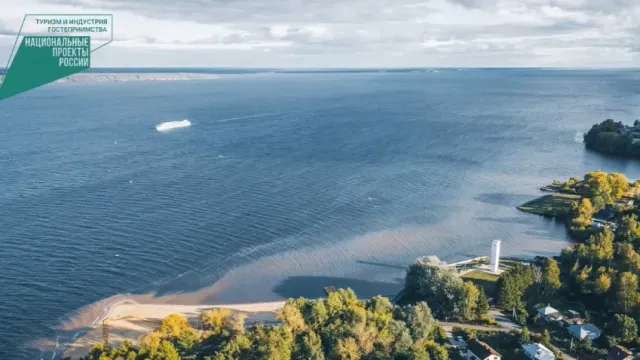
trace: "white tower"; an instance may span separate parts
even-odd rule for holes
[[[501,244],[501,240],[494,240],[492,244],[491,258],[490,261],[491,267],[491,271],[496,274],[498,273],[499,266],[500,250]]]

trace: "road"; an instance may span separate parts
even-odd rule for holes
[[[437,322],[443,327],[445,331],[450,331],[452,328],[457,327],[467,329],[483,331],[508,332],[510,332],[512,329],[494,326],[476,325],[464,323],[450,322],[441,322]]]

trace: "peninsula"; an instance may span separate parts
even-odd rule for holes
[[[584,136],[585,146],[589,149],[603,153],[603,154],[637,158],[640,157],[640,121],[636,120],[632,126],[625,125],[621,122],[617,122],[611,119],[607,119],[599,124],[595,124]]]
[[[556,180],[550,185],[545,186],[540,190],[551,193],[516,207],[522,211],[554,218],[564,221],[572,237],[583,241],[606,226],[614,231],[620,226],[626,226],[633,215],[637,215],[639,211],[635,202],[640,193],[640,181],[631,182],[621,173],[608,173],[600,171],[595,171],[584,175],[584,178],[574,177],[563,182]]]

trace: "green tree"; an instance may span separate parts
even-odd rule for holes
[[[382,331],[388,327],[389,323],[393,318],[393,314],[392,312],[393,306],[388,299],[380,296],[376,296],[368,300],[365,304],[365,308],[367,311],[367,322],[372,326],[378,331]],[[429,315],[431,315],[430,310],[429,311]]]
[[[635,274],[628,272],[624,272],[619,275],[617,284],[616,297],[617,308],[621,313],[628,314],[634,309],[638,302],[638,279]]]
[[[581,345],[581,346],[586,352],[591,353],[593,352],[593,347],[592,340],[590,337],[586,337],[582,340]]]
[[[247,316],[245,313],[234,313],[229,316],[225,318],[223,324],[223,328],[229,331],[233,334],[244,333],[245,329],[245,323]]]
[[[611,285],[611,279],[609,275],[605,273],[601,273],[596,279],[594,282],[594,291],[598,294],[602,294],[606,293],[609,289]]]
[[[479,291],[476,307],[476,317],[480,319],[486,316],[489,310],[489,304],[485,293],[483,288],[480,288]]]
[[[163,319],[161,323],[159,331],[164,336],[174,338],[178,338],[183,331],[187,329],[192,328],[186,317],[179,314],[172,314]]]
[[[407,352],[413,344],[413,341],[409,330],[403,321],[396,320],[392,320],[389,324],[388,330],[391,336],[390,351],[399,354]]]
[[[407,325],[414,340],[426,339],[431,337],[435,328],[436,324],[429,307],[425,302],[420,302],[415,305],[408,308],[407,312],[406,321]]]
[[[228,321],[228,319],[231,315],[231,310],[222,308],[220,309],[215,309],[207,311],[201,312],[199,318],[199,322],[203,328],[217,334],[221,333],[224,329],[223,325]]]
[[[277,327],[265,326],[260,324],[251,328],[247,335],[251,343],[252,359],[277,360],[290,360],[292,355],[293,345],[293,340],[291,332],[286,329]]]
[[[222,344],[211,360],[236,360],[250,358],[251,348],[252,347],[251,340],[244,334],[237,334],[231,337],[228,341]]]
[[[591,200],[594,210],[599,210],[605,207],[607,204],[605,200],[602,196],[594,196]]]
[[[557,289],[561,287],[560,274],[560,270],[556,261],[552,258],[548,258],[545,263],[543,267],[543,283],[549,287],[553,289]]]
[[[610,194],[613,199],[619,199],[627,190],[628,192],[630,185],[627,177],[620,173],[610,173],[607,178],[609,185],[611,189],[611,193]]]
[[[614,237],[613,233],[609,228],[605,228],[604,230],[595,234],[590,236],[587,242],[589,258],[591,262],[605,263],[613,259],[614,251],[613,243]]]
[[[529,330],[525,325],[522,330],[520,334],[519,340],[520,344],[527,344],[531,343],[531,335]]]
[[[338,359],[343,360],[358,360],[361,358],[361,354],[360,349],[355,339],[350,337],[343,339],[339,339],[337,345],[336,352]]]
[[[614,319],[613,325],[611,328],[613,334],[624,342],[630,342],[636,339],[638,332],[638,328],[635,320],[634,319],[623,314],[615,314]]]
[[[510,269],[502,273],[497,283],[498,291],[498,302],[500,307],[508,311],[512,311],[523,306],[523,296],[525,292],[534,282],[532,269],[528,266],[518,264]]]
[[[196,348],[199,340],[195,330],[192,328],[188,328],[182,331],[176,343],[178,352],[183,360],[195,358]]]
[[[442,346],[438,344],[431,340],[429,340],[423,343],[428,353],[431,360],[449,360],[449,356],[447,350]],[[420,343],[417,343],[416,346],[420,346]]]
[[[302,299],[297,299],[296,304],[304,316],[305,322],[307,325],[316,331],[327,321],[328,317],[328,311],[324,301],[309,301]]]
[[[306,330],[305,332],[297,336],[292,359],[295,360],[324,360],[325,358],[321,341],[320,337],[316,333],[311,330]]]
[[[431,309],[436,318],[447,320],[459,316],[462,304],[463,294],[463,282],[458,273],[452,268],[445,266],[430,258],[424,258],[418,260],[411,265],[409,269],[405,280],[404,295],[403,300],[413,303],[423,301],[433,305]]]
[[[300,332],[304,330],[306,326],[304,318],[301,312],[295,304],[293,299],[288,300],[283,308],[277,311],[276,315],[276,319],[284,322],[286,326],[287,326],[295,332]]]
[[[637,253],[632,245],[627,243],[617,244],[616,258],[619,263],[619,268],[623,270],[632,272],[637,274],[640,273],[640,254]]]
[[[609,181],[609,177],[607,173],[598,170],[585,175],[584,180],[585,180],[584,195],[590,198],[597,196],[601,197],[608,203],[612,202],[612,189],[611,185]]]
[[[595,210],[589,198],[583,198],[578,204],[575,209],[573,218],[572,222],[573,226],[582,229],[589,227],[592,221],[592,217],[595,212]]]
[[[409,360],[431,360],[431,358],[426,348],[418,346],[413,346],[415,347],[412,347],[407,358]]]
[[[476,316],[477,306],[479,295],[479,289],[470,281],[466,281],[463,286],[463,293],[461,306],[460,311],[460,315],[463,320],[473,320]]]
[[[144,360],[180,360],[179,354],[175,346],[170,341],[163,339],[161,333],[155,332],[142,337],[139,354]],[[175,316],[171,321],[179,321]]]
[[[640,236],[640,225],[638,222],[637,216],[634,214],[629,215],[625,215],[621,217],[618,228],[616,234],[616,240],[620,242],[631,243],[635,243]]]
[[[549,329],[544,329],[541,336],[541,343],[546,346],[549,347],[551,346],[550,339],[550,334],[548,330]]]

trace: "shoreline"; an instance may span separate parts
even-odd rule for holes
[[[52,360],[67,357],[76,360],[86,355],[94,344],[103,341],[103,322],[107,319],[109,330],[109,343],[116,348],[123,340],[129,340],[135,343],[140,336],[150,333],[159,327],[162,319],[172,314],[179,314],[186,317],[197,328],[199,313],[213,309],[227,309],[247,315],[246,326],[250,326],[257,322],[267,324],[272,324],[278,322],[275,318],[277,310],[283,308],[287,300],[243,303],[219,304],[193,304],[189,305],[176,303],[176,299],[171,299],[175,302],[161,303],[150,303],[148,298],[139,298],[140,302],[135,300],[133,295],[106,304],[101,307],[100,315],[84,330],[79,330],[71,340],[55,350]],[[474,263],[480,261],[489,260],[489,256],[480,256],[445,264],[446,266],[456,268],[462,265]],[[403,294],[402,290],[394,296],[384,295],[394,303]],[[507,256],[502,258],[523,261],[528,259]]]
[[[53,359],[68,357],[74,360],[86,355],[91,347],[96,343],[101,342],[103,338],[103,321],[107,320],[108,325],[109,343],[117,347],[123,340],[130,340],[135,342],[137,338],[154,330],[166,316],[177,313],[187,317],[193,324],[197,324],[197,319],[200,313],[207,310],[223,308],[247,314],[247,325],[257,322],[267,323],[276,321],[275,317],[276,311],[284,306],[285,301],[214,305],[205,304],[197,305],[162,304],[140,303],[130,299],[122,299],[106,306],[104,315],[96,318],[89,328],[84,331],[78,331],[70,343],[62,345],[53,355]]]

